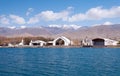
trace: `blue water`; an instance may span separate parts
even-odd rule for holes
[[[0,48],[0,76],[120,76],[120,49],[118,48]]]

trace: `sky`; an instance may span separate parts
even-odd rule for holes
[[[28,27],[33,27],[48,26],[52,27],[69,26],[77,27],[86,26],[94,26],[102,24],[108,25],[115,24],[119,24],[120,22],[120,0],[0,0],[0,26],[3,27],[13,27],[11,28],[18,27],[23,27],[21,28]]]

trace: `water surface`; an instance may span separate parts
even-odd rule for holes
[[[120,49],[118,48],[0,48],[0,76],[119,76],[120,74]]]

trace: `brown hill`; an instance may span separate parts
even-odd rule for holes
[[[29,36],[37,36],[50,37],[65,36],[70,37],[68,38],[78,39],[82,39],[86,37],[90,38],[101,37],[116,39],[120,39],[120,24],[115,24],[117,25],[102,25],[90,27],[82,27],[76,30],[71,28],[67,29],[51,27],[34,28],[30,28],[18,29],[13,29],[2,27],[0,27],[0,36],[14,37],[18,37],[19,35],[19,37],[23,36],[21,37],[26,36],[24,37]]]
[[[86,37],[91,38],[101,37],[108,38],[116,39],[120,39],[120,25],[108,25],[110,26],[105,25],[102,25],[98,26],[84,28],[81,28],[73,32],[74,31],[69,32],[65,32],[57,35],[55,36],[61,36],[61,35],[76,39],[82,39]]]

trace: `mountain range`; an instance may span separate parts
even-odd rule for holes
[[[18,28],[13,28],[15,29],[11,28],[5,27],[0,27],[0,36],[11,37],[21,37],[36,36],[51,37],[65,36],[72,39],[82,39],[86,37],[91,38],[101,37],[108,38],[116,39],[120,39],[120,24],[115,24],[113,25],[105,25],[93,26],[89,27],[87,26],[81,27],[77,29],[75,29],[72,27],[68,28],[54,27],[34,27]]]

